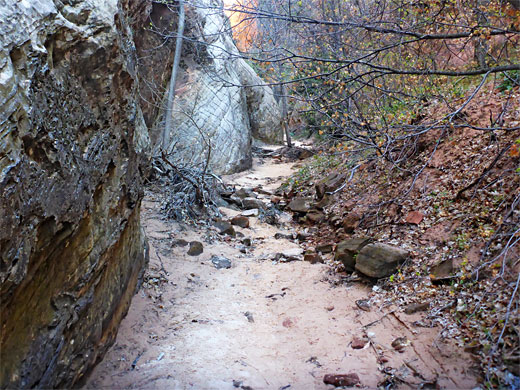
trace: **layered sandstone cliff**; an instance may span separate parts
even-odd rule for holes
[[[0,378],[1,388],[68,387],[78,380],[105,350],[114,338],[119,324],[136,289],[147,259],[147,250],[139,219],[141,195],[139,170],[149,147],[148,134],[138,102],[135,52],[132,34],[127,25],[131,5],[116,0],[80,1],[0,1],[0,193],[1,317]]]

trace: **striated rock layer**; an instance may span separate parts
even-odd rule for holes
[[[93,0],[89,1],[27,0],[14,1],[0,0],[0,253],[1,257],[0,384],[1,388],[67,388],[75,384],[105,351],[114,339],[120,322],[138,285],[147,260],[147,246],[139,223],[139,211],[141,198],[139,170],[148,153],[149,145],[147,129],[138,101],[134,39],[126,20],[134,20],[147,4],[141,1]]]

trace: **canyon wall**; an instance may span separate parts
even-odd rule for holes
[[[1,301],[0,382],[1,388],[67,388],[78,381],[111,344],[141,277],[147,260],[147,246],[140,224],[141,180],[140,169],[146,165],[149,147],[148,133],[139,105],[135,48],[131,30],[127,24],[133,5],[115,0],[77,1],[39,0],[1,1],[0,6],[0,208]]]

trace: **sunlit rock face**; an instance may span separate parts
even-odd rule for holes
[[[114,340],[118,326],[139,283],[147,258],[146,244],[139,220],[141,193],[140,168],[144,167],[150,147],[147,130],[139,104],[136,60],[133,36],[127,23],[146,3],[141,1],[94,0],[87,1],[20,0],[0,2],[0,168],[0,224],[1,284],[0,387],[5,388],[69,388],[81,378]]]
[[[221,0],[201,0],[187,6],[187,24],[185,34],[188,38],[183,43],[183,58],[178,78],[173,116],[174,126],[170,151],[177,164],[203,168],[208,161],[210,169],[219,174],[230,173],[246,169],[251,166],[251,142],[253,138],[269,143],[281,143],[283,139],[280,111],[270,88],[239,55],[232,38],[229,21],[222,11],[223,6]],[[164,13],[163,23],[169,17]],[[169,25],[177,26],[175,21]],[[176,31],[169,29],[171,35]],[[169,18],[175,17],[171,12]]]

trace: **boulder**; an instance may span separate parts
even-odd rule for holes
[[[355,270],[367,276],[374,278],[380,278],[389,276],[395,272],[400,264],[401,264],[405,261],[409,254],[407,250],[381,243],[373,243],[365,246],[361,249],[356,259]]]
[[[353,238],[342,241],[337,244],[334,259],[342,262],[347,272],[353,272],[355,268],[356,260],[360,250],[372,241],[368,238]]]

